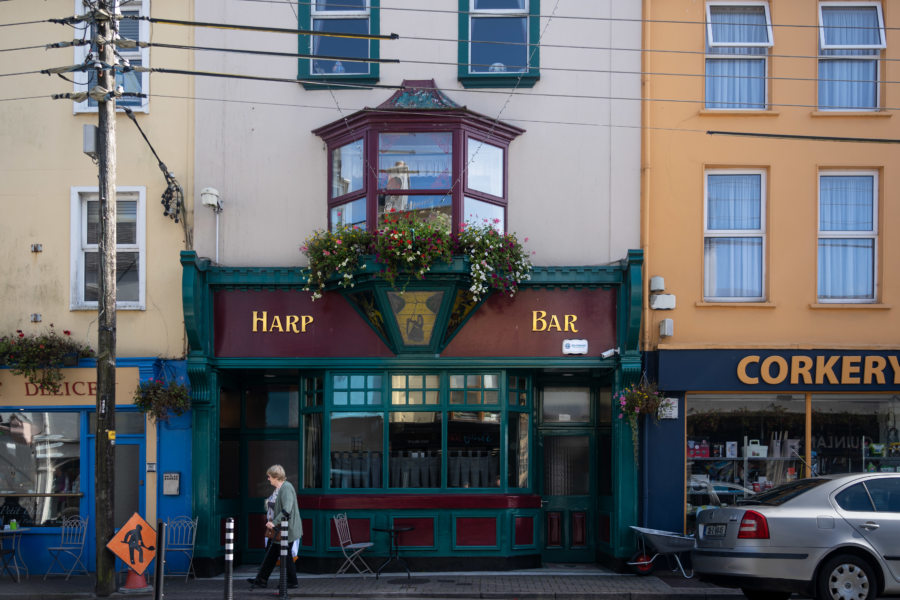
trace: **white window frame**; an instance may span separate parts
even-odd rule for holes
[[[860,304],[877,302],[879,286],[878,274],[879,268],[879,223],[878,219],[879,211],[878,203],[879,193],[879,174],[877,170],[820,170],[817,176],[817,206],[816,215],[817,233],[816,272],[817,276],[816,287],[817,302],[823,304]],[[847,239],[845,238],[868,239],[873,239],[873,297],[868,299],[850,298],[833,298],[823,299],[818,296],[818,266],[820,258],[818,250],[818,240],[823,239]],[[823,176],[869,176],[873,177],[872,226],[872,231],[843,230],[823,232],[820,228],[821,222],[821,180]]]
[[[84,286],[84,267],[83,254],[85,250],[96,250],[98,245],[86,243],[87,229],[87,202],[99,198],[99,187],[75,186],[71,188],[70,205],[70,310],[97,310],[99,302],[93,301],[86,301],[83,294]],[[117,309],[130,310],[146,310],[146,188],[142,186],[117,186],[117,195],[128,196],[125,200],[137,200],[136,221],[136,242],[132,244],[117,244],[116,251],[138,251],[139,284],[137,301],[116,301]]]
[[[768,2],[757,0],[746,0],[735,2],[714,1],[706,3],[706,16],[707,42],[710,47],[772,47],[774,43],[774,38],[772,24]],[[714,40],[712,23],[711,8],[718,6],[730,7],[753,6],[762,6],[764,10],[767,24],[766,28],[768,40],[767,42],[752,43],[730,42],[717,42]],[[731,58],[734,55],[726,55]],[[721,58],[722,55],[715,55]]]
[[[765,302],[767,295],[767,251],[766,208],[768,195],[767,186],[767,171],[763,169],[737,169],[705,169],[703,175],[704,179],[703,218],[703,296],[704,302],[726,302],[730,303],[751,302]],[[706,280],[708,276],[706,269],[705,245],[707,239],[733,237],[762,238],[761,249],[760,296],[746,297],[735,296],[731,297],[706,296]],[[708,225],[709,221],[708,208],[709,204],[708,191],[709,175],[760,175],[760,228],[753,230],[747,229],[733,230],[709,229]]]
[[[146,97],[140,99],[140,104],[129,105],[129,108],[135,112],[149,113],[149,72],[144,71],[139,73],[141,80],[141,91]],[[128,59],[140,59],[142,67],[150,67],[150,55],[149,48],[119,49],[119,54]],[[141,17],[150,17],[150,0],[117,0],[117,12],[122,8],[118,5],[126,4],[127,11],[139,6],[138,11]],[[89,73],[82,71],[73,73],[75,82],[74,92],[88,92]],[[74,102],[73,113],[94,113],[98,112],[98,106],[90,106],[90,101],[87,99],[81,102]],[[74,64],[82,64],[90,51],[90,45],[75,46]],[[139,41],[149,41],[150,35],[150,22],[141,20],[139,24]],[[76,0],[76,15],[83,16],[86,12],[83,0]],[[117,110],[122,110],[121,106],[117,106]],[[88,27],[86,36],[91,30]]]
[[[840,49],[885,49],[886,45],[885,28],[881,2],[873,1],[847,2],[841,1],[819,2],[818,7],[819,42],[821,49],[825,50]],[[826,44],[825,37],[825,31],[823,15],[823,7],[860,7],[862,6],[872,6],[876,8],[880,25],[880,35],[881,43],[874,45],[855,45],[851,46],[836,44]]]
[[[473,71],[472,67],[473,21],[474,18],[494,17],[521,17],[525,19],[526,25],[526,63],[523,71],[509,71],[508,74],[514,76],[518,74],[528,74],[531,68],[531,47],[532,41],[530,38],[530,0],[523,0],[523,8],[519,9],[475,9],[476,0],[469,0],[468,31],[468,70],[469,74],[483,75],[483,72]]]

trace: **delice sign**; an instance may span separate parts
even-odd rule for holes
[[[822,350],[687,350],[683,351],[659,351],[660,374],[659,385],[664,390],[701,390],[764,391],[768,389],[814,391],[891,391],[900,388],[900,351]]]
[[[96,403],[97,371],[91,368],[62,368],[63,379],[58,392],[53,393],[29,382],[25,377],[12,375],[8,370],[0,369],[0,403],[5,405],[18,404],[52,403],[59,404],[87,405]],[[127,404],[132,402],[132,398],[139,381],[139,370],[135,367],[122,367],[116,369],[116,396],[118,404]]]

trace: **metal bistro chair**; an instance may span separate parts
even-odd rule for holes
[[[62,524],[61,540],[59,546],[49,547],[48,550],[53,560],[43,578],[45,580],[55,565],[59,565],[63,572],[66,572],[66,580],[68,580],[78,565],[82,566],[78,573],[89,574],[81,558],[83,554],[88,517],[73,516],[64,520]],[[67,571],[61,560],[66,555],[72,558],[72,566]]]
[[[364,560],[361,553],[375,545],[371,542],[361,542],[355,543],[352,541],[346,513],[335,514],[333,519],[340,543],[341,551],[346,559],[335,575],[345,574],[351,566],[361,575],[374,572]]]
[[[167,520],[166,527],[166,553],[176,553],[183,554],[188,561],[184,571],[166,571],[165,576],[176,576],[184,575],[186,583],[192,574],[196,577],[193,565],[193,556],[197,529],[198,517],[192,518],[185,516],[181,516]],[[170,562],[167,557],[166,563]]]

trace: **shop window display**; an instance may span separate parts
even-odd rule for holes
[[[799,477],[869,471],[895,472],[900,470],[900,446],[896,413],[900,411],[900,397],[868,394],[812,394],[810,398],[812,434],[810,441],[805,439],[806,409],[807,402],[805,394],[779,394],[775,395],[736,396],[689,395],[686,401],[686,456],[687,470],[686,493],[687,531],[692,530],[693,516],[699,508],[712,505],[729,505],[741,499]]]
[[[687,436],[686,451],[687,472],[686,493],[687,529],[692,531],[694,517],[698,509],[710,506],[732,505],[739,500],[794,479],[800,476],[805,451],[802,438],[805,427],[805,401],[802,395],[779,395],[775,396],[689,396],[686,403]]]
[[[8,524],[14,518],[20,526],[55,526],[68,516],[78,515],[81,493],[80,470],[80,412],[18,412],[0,412],[0,475],[0,525]]]

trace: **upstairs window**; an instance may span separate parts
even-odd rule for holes
[[[143,310],[145,306],[145,262],[146,258],[145,237],[145,189],[141,187],[120,187],[117,192],[116,237],[116,260],[117,308]],[[100,237],[100,203],[97,188],[73,188],[71,200],[71,221],[72,225],[71,268],[73,284],[70,303],[72,309],[96,309],[99,301],[100,265],[99,245]]]
[[[819,302],[875,302],[876,249],[877,245],[877,174],[873,172],[853,173],[829,172],[820,174],[819,179],[818,298]]]
[[[324,84],[330,82],[354,83],[377,82],[379,75],[378,64],[353,59],[373,59],[379,56],[378,40],[336,37],[324,35],[300,35],[299,50],[301,54],[312,55],[316,58],[301,58],[299,65],[299,79],[322,80]],[[314,0],[299,3],[299,28],[316,32],[337,34],[377,35],[379,30],[378,17],[379,0]],[[308,88],[322,87],[314,84],[304,84]]]
[[[459,5],[459,64],[459,78],[465,87],[532,87],[539,78],[538,24],[540,5],[539,0],[460,0]]]
[[[764,206],[765,174],[761,171],[707,171],[706,176],[704,258],[704,300],[717,302],[760,301],[764,300],[763,271],[765,232]]]
[[[439,225],[455,233],[463,223],[490,223],[500,232],[505,232],[507,222],[509,145],[523,130],[488,118],[456,105],[432,86],[415,87],[404,82],[406,88],[373,111],[365,110],[313,131],[326,142],[328,150],[328,211],[330,228],[351,227],[373,231],[381,226],[388,214],[405,213],[415,219]],[[426,108],[407,109],[403,103],[410,97],[420,103],[430,95]]]
[[[768,4],[764,2],[737,4],[707,3],[706,68],[706,88],[705,105],[707,109],[749,109],[762,110],[767,107],[767,60],[769,49],[773,44],[773,36]]]
[[[879,108],[879,60],[881,52],[886,46],[885,32],[881,4],[876,2],[828,2],[819,4],[819,65],[818,104],[820,110],[875,110]]]
[[[116,73],[116,87],[121,86],[125,92],[149,94],[149,73],[130,70],[125,70],[127,66],[136,67],[149,66],[149,48],[124,48],[117,46],[119,68]],[[132,18],[122,18],[116,22],[120,38],[144,42],[149,41],[149,23]],[[149,16],[149,0],[119,0],[119,13],[124,17]],[[87,72],[75,72],[74,77],[76,83],[74,91],[87,91],[98,84],[98,72],[92,69]],[[149,105],[148,98],[124,96],[116,100],[117,106],[129,106],[132,110],[147,112]],[[95,60],[99,60],[98,47],[94,44],[87,46],[76,46],[75,51],[76,64],[83,63],[90,53]],[[89,99],[75,104],[75,112],[93,112],[97,110],[97,100]],[[96,36],[96,27],[92,26],[84,31],[91,40]],[[78,2],[79,14],[84,15],[87,11],[84,3]]]

